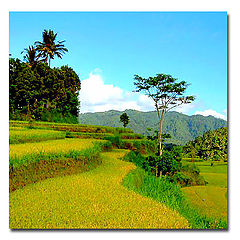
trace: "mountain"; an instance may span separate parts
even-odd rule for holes
[[[177,112],[171,111],[166,116],[164,123],[163,132],[168,133],[173,137],[166,142],[178,144],[184,144],[189,141],[194,139],[198,136],[202,135],[207,131],[216,129],[227,126],[227,121],[211,116],[194,115],[190,116]],[[156,111],[144,112],[133,110],[125,110],[124,112],[126,112],[130,118],[130,122],[127,127],[132,129],[134,132],[142,134],[146,136],[153,133],[154,130],[158,129],[159,122]],[[80,114],[79,119],[80,124],[86,124],[107,126],[118,127],[122,127],[122,123],[120,121],[120,116],[123,112],[114,110],[104,112],[86,113]],[[151,133],[147,129],[149,128],[153,129]]]

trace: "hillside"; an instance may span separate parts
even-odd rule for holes
[[[172,111],[167,114],[164,125],[164,132],[169,134],[173,137],[168,141],[177,144],[183,144],[194,139],[198,136],[203,135],[207,131],[216,129],[227,126],[227,122],[221,119],[216,118],[212,116],[205,117],[201,115],[194,115],[190,116],[186,115],[176,112]],[[127,128],[131,128],[134,132],[142,134],[146,136],[149,134],[146,128],[158,129],[158,120],[156,112],[152,111],[148,112],[144,112],[133,110],[126,110],[125,112],[130,116],[130,122]],[[80,114],[79,119],[80,124],[87,124],[107,126],[116,127],[120,127],[123,125],[119,120],[120,116],[123,112],[114,110],[104,112],[86,113]]]

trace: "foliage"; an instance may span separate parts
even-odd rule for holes
[[[130,120],[129,117],[126,113],[124,113],[120,116],[120,120],[123,124],[124,129],[128,124]]]
[[[24,61],[26,62],[29,67],[34,69],[38,63],[39,59],[39,56],[37,56],[37,51],[35,47],[33,46],[29,46],[29,47],[24,49],[24,51],[22,51],[22,53],[26,52],[24,53],[26,53],[24,57]]]
[[[199,169],[196,165],[192,164],[188,164],[190,165],[184,165],[184,166],[180,168],[180,171],[175,173],[172,177],[173,178],[168,178],[170,182],[173,182],[178,183],[183,187],[189,186],[206,185],[207,182],[204,179],[200,174],[200,170]]]
[[[162,177],[162,176],[170,182],[175,182],[173,183],[179,184],[183,187],[188,186],[203,185],[207,184],[204,179],[200,174],[198,167],[192,164],[186,165],[185,163],[182,167],[181,158],[181,153],[180,148],[177,147],[171,151],[166,151],[165,149],[161,156],[153,155],[153,154],[146,156],[141,155],[139,152],[133,151],[127,154],[124,158],[125,161],[133,162],[139,167],[143,169],[150,174],[154,175],[156,177]]]
[[[78,97],[80,89],[80,79],[73,69],[67,66],[63,66],[60,68],[54,68],[52,69],[44,63],[38,63],[34,69],[17,59],[10,58],[9,63],[9,107],[10,119],[18,119],[19,114],[20,115],[30,116],[37,120],[41,119],[52,120],[46,117],[46,112],[52,112],[51,115],[60,114],[66,118],[73,116],[75,117],[75,123],[79,108],[79,102]]]
[[[159,149],[159,155],[162,155],[162,141],[163,125],[163,121],[167,113],[172,109],[183,104],[187,104],[193,102],[196,97],[190,96],[185,96],[183,95],[187,89],[188,85],[185,81],[177,82],[177,79],[172,77],[171,75],[161,74],[157,74],[156,77],[143,78],[137,75],[134,76],[135,81],[134,84],[136,87],[136,92],[140,92],[142,91],[151,99],[152,99],[154,104],[157,111],[157,115],[159,120],[159,133],[158,137]]]
[[[157,177],[161,175],[159,174],[168,175],[172,175],[178,171],[179,170],[179,166],[176,160],[171,152],[166,151],[165,150],[161,156],[152,155],[145,157],[143,157],[140,153],[136,152],[132,152],[126,155],[127,156],[123,159],[127,161],[133,162],[138,166],[142,168],[149,173],[150,173],[156,176]]]
[[[38,57],[41,57],[43,61],[47,62],[45,63],[49,62],[49,68],[50,66],[50,60],[53,59],[54,59],[55,55],[60,58],[62,58],[62,55],[66,52],[68,52],[68,49],[64,47],[64,44],[62,44],[66,41],[57,41],[57,44],[56,41],[57,33],[55,33],[51,30],[47,31],[48,30],[44,30],[42,34],[42,42],[38,41],[35,42],[36,48],[36,49],[38,52]]]
[[[227,137],[227,128],[225,127],[226,128],[221,128],[216,130],[208,131],[201,136],[198,137],[193,141],[188,142],[184,148],[186,153],[189,153],[191,156],[193,153],[197,156],[204,159],[205,160],[215,160],[217,161],[222,160],[226,161],[227,159],[227,148],[228,144]]]

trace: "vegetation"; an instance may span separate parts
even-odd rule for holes
[[[227,126],[227,122],[221,119],[218,119],[212,116],[205,117],[201,115],[195,115],[189,116],[177,112],[171,111],[166,115],[163,126],[163,134],[170,134],[171,138],[165,140],[165,144],[171,143],[179,145],[185,145],[188,141],[192,141],[197,137],[204,134],[207,130],[212,130]],[[126,129],[132,129],[136,133],[142,134],[146,137],[150,135],[156,134],[153,132],[158,129],[158,118],[156,112],[142,112],[134,110],[125,110],[131,120],[128,125]],[[79,122],[82,124],[89,124],[102,126],[121,127],[121,123],[119,121],[120,116],[123,112],[112,110],[111,111],[95,113],[85,113],[79,115]],[[148,128],[152,128],[152,131],[148,132]]]
[[[135,136],[132,130],[131,129],[123,128],[106,127],[102,126],[86,125],[82,124],[78,124],[58,123],[47,122],[31,121],[33,122],[27,121],[10,121],[9,123],[10,127],[24,127],[38,129],[53,129],[59,131],[65,131],[75,133],[94,133],[98,134],[101,133],[122,134],[124,135],[133,134],[132,136]]]
[[[159,151],[159,155],[162,155],[163,146],[162,145],[163,121],[167,113],[172,109],[183,104],[187,104],[192,102],[195,98],[192,96],[183,96],[188,86],[188,85],[184,80],[178,83],[176,78],[174,78],[170,75],[162,74],[157,74],[156,77],[143,78],[135,74],[134,80],[135,79],[134,85],[136,86],[136,92],[140,92],[143,91],[149,98],[153,100],[156,109],[159,122],[159,133],[158,137]]]
[[[160,156],[153,155],[153,154],[145,156],[137,152],[133,151],[127,154],[124,158],[125,161],[133,162],[139,167],[146,171],[149,174],[158,177],[162,174],[166,180],[172,183],[179,184],[184,187],[186,186],[205,185],[206,183],[203,178],[200,174],[200,170],[194,165],[186,165],[182,166],[180,154],[178,151],[173,149],[172,151],[168,151],[164,150],[163,154]]]
[[[80,79],[73,69],[67,66],[63,66],[59,68],[50,68],[50,60],[54,58],[55,55],[60,58],[62,57],[63,53],[68,51],[63,44],[64,41],[60,41],[56,42],[56,34],[51,30],[44,30],[43,35],[43,42],[38,41],[34,43],[37,46],[29,46],[29,48],[25,48],[23,52],[25,52],[24,61],[26,62],[22,62],[18,59],[10,58],[9,61],[9,107],[10,119],[21,120],[28,120],[33,119],[46,121],[65,122],[67,121],[77,123],[77,117],[79,113],[79,102],[78,97],[80,89]]]
[[[66,52],[68,52],[68,49],[64,47],[64,44],[62,44],[66,41],[58,41],[56,44],[55,40],[56,42],[57,33],[55,33],[51,30],[47,31],[48,30],[44,30],[42,34],[42,42],[38,41],[35,42],[36,47],[36,51],[38,51],[38,57],[41,57],[43,61],[44,61],[49,64],[49,68],[50,66],[50,60],[53,59],[54,59],[55,55],[60,58],[62,58],[62,55]]]
[[[66,134],[65,133],[65,132],[49,130],[41,129],[28,129],[24,128],[20,129],[18,128],[14,130],[10,130],[9,135],[9,142],[10,144],[14,144],[30,142],[37,142],[49,140],[64,139]]]
[[[21,190],[14,191],[10,194],[9,205],[9,225],[11,229],[110,229],[181,229],[189,227],[187,220],[176,211],[174,211],[162,204],[128,190],[122,186],[121,182],[124,177],[130,170],[136,168],[133,164],[119,160],[126,152],[122,150],[101,154],[103,160],[100,166],[91,171],[74,175],[45,180],[35,184],[26,186]]]
[[[208,131],[201,136],[198,137],[193,141],[188,142],[184,148],[186,152],[187,153],[194,158],[196,156],[205,160],[215,160],[219,161],[222,160],[227,161],[227,145],[228,147],[227,138],[227,128],[225,127],[226,128],[221,128],[216,130]]]
[[[120,117],[120,122],[124,123],[123,124],[124,129],[128,124],[130,120],[128,115],[125,113],[123,113]]]
[[[73,155],[82,154],[84,149],[92,148],[94,144],[100,140],[84,139],[61,139],[59,140],[53,140],[33,143],[15,144],[9,146],[9,163],[11,168],[16,168],[22,165],[26,166],[31,163],[35,162],[39,162],[40,160],[44,160],[60,158],[64,156],[66,157],[70,157]]]
[[[170,183],[167,179],[161,178],[157,178],[154,176],[149,174],[142,169],[138,168],[129,173],[125,179],[124,177],[123,185],[129,189],[134,191],[142,195],[153,199],[164,204],[177,211],[188,220],[191,228],[196,229],[217,229],[215,228],[226,229],[227,227],[227,222],[221,218],[219,219],[200,214],[197,208],[193,208],[182,192],[179,186],[175,185],[174,183]]]
[[[10,164],[9,175],[9,190],[12,191],[23,187],[28,184],[59,176],[63,176],[70,175],[90,170],[101,164],[102,160],[100,156],[100,152],[107,150],[111,150],[112,146],[108,144],[104,143],[98,144],[92,146],[82,150],[72,150],[68,152],[47,153],[27,155],[28,162],[24,161],[16,165],[16,159],[13,160],[15,164]]]
[[[136,92],[144,92],[155,104],[156,112],[143,113],[127,109],[124,113],[113,111],[105,113],[86,114],[87,118],[79,118],[82,124],[78,124],[80,80],[78,76],[72,68],[65,66],[58,68],[50,68],[50,63],[56,56],[60,58],[69,50],[64,46],[64,41],[57,41],[57,32],[44,30],[41,41],[36,41],[34,45],[24,49],[24,62],[13,58],[9,58],[9,111],[10,115],[9,152],[9,213],[10,229],[33,229],[50,228],[63,229],[72,228],[157,229],[183,229],[187,228],[202,229],[227,228],[227,135],[226,121],[209,117],[194,116],[190,117],[174,112],[168,112],[179,105],[191,103],[196,98],[184,95],[188,85],[185,81],[178,82],[171,75],[161,74],[145,79],[135,74]],[[138,134],[128,127],[128,123],[131,128],[139,130]],[[93,116],[95,125],[89,125]],[[193,140],[200,133],[204,135]],[[185,146],[177,146],[188,142]],[[118,125],[122,122],[123,128]]]

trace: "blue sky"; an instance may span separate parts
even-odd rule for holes
[[[146,111],[154,109],[152,103],[142,95],[138,95],[131,93],[134,88],[133,81],[134,74],[146,77],[153,76],[158,73],[170,74],[180,80],[184,80],[191,84],[186,94],[194,94],[197,98],[194,103],[177,110],[190,115],[198,113],[205,115],[211,114],[226,119],[227,99],[227,12],[177,12],[124,12],[67,12],[41,12],[10,12],[9,25],[9,51],[13,57],[23,58],[21,51],[41,38],[42,30],[51,29],[58,33],[58,40],[66,40],[65,44],[69,51],[62,59],[56,59],[52,61],[51,66],[67,65],[73,68],[78,74],[82,82],[82,89],[80,94],[81,106],[81,112],[96,111],[103,111],[111,109],[123,110],[129,108]]]

